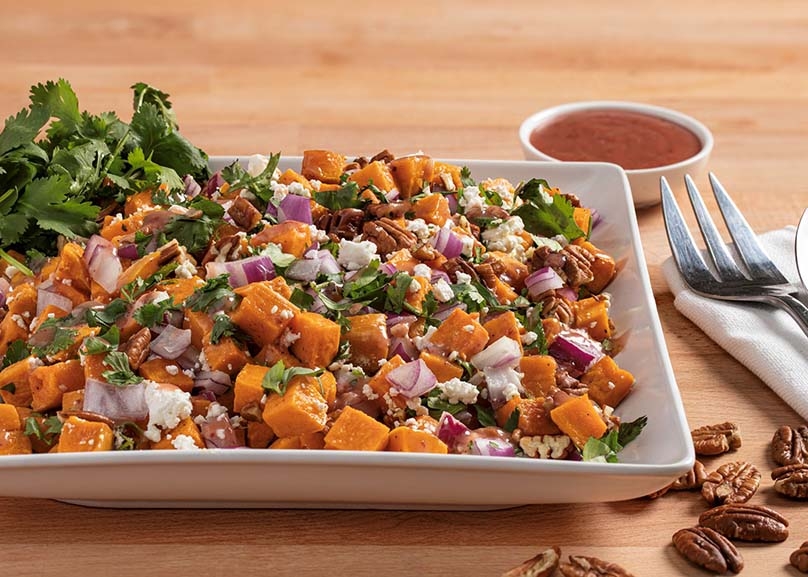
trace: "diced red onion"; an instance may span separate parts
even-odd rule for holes
[[[439,419],[436,431],[436,436],[442,441],[451,449],[455,447],[465,445],[466,440],[470,433],[470,429],[464,424],[448,412],[444,411]]]
[[[206,419],[200,426],[201,435],[205,442],[207,448],[231,449],[241,447],[226,412],[213,418]]]
[[[317,250],[317,257],[320,261],[321,264],[320,269],[320,274],[337,274],[341,272],[341,268],[336,259],[331,252],[326,249]]]
[[[438,282],[439,280],[443,280],[449,284],[451,284],[451,280],[449,276],[445,271],[441,270],[433,270],[431,275],[430,282],[434,284]]]
[[[69,298],[47,289],[42,289],[43,282],[37,290],[37,316],[41,315],[44,310],[50,305],[55,306],[69,314],[73,309],[73,303]]]
[[[210,198],[213,194],[219,190],[219,188],[226,182],[222,176],[220,171],[215,172],[205,185],[201,192],[204,196]]]
[[[453,232],[446,228],[440,228],[436,234],[430,238],[430,244],[447,258],[454,258],[461,255],[463,248],[463,241]]]
[[[400,194],[399,190],[396,188],[394,188],[389,191],[385,193],[384,194],[388,202],[394,201],[398,199]]]
[[[488,368],[483,371],[485,378],[489,401],[495,406],[499,405],[507,401],[506,392],[516,386],[518,391],[521,387],[521,382],[520,375],[513,368],[507,367],[502,367],[498,368]]]
[[[0,276],[0,307],[4,306],[6,300],[6,296],[10,288],[10,283],[4,278]]]
[[[405,314],[386,313],[386,324],[388,328],[396,325],[405,323],[410,324],[416,321],[417,317],[413,315]]]
[[[183,182],[185,186],[184,192],[185,198],[192,198],[198,195],[202,190],[202,188],[190,174],[189,174],[184,177]]]
[[[436,320],[443,321],[450,316],[453,311],[458,308],[464,311],[467,309],[467,305],[464,303],[451,303],[453,304],[443,305],[437,309],[433,316]]]
[[[148,416],[148,408],[145,398],[145,387],[143,382],[135,385],[117,386],[94,379],[88,377],[84,387],[83,410],[87,412],[95,413],[116,421],[127,420],[138,421],[144,419]]]
[[[484,370],[488,368],[514,368],[519,365],[523,353],[518,342],[506,336],[503,336],[471,358],[471,363],[479,370]]]
[[[200,389],[203,391],[211,392],[215,395],[221,395],[227,392],[230,388],[232,384],[230,376],[226,373],[222,371],[202,371],[196,375],[194,382],[194,390]]]
[[[88,267],[89,274],[106,292],[113,293],[117,288],[118,279],[123,271],[120,261],[116,255],[115,249],[111,242],[98,235],[94,235],[88,240],[83,257],[83,258]]]
[[[457,212],[458,202],[456,193],[445,195],[445,197],[447,200],[449,208],[451,214],[455,214]]]
[[[434,374],[427,366],[421,358],[391,370],[386,376],[387,380],[397,389],[398,393],[407,398],[416,398],[432,390],[437,384],[437,379]]]
[[[204,390],[199,392],[196,396],[203,399],[213,402],[217,402],[217,397],[212,391]]]
[[[210,278],[224,274],[229,274],[228,282],[233,288],[237,288],[253,282],[258,282],[275,278],[276,274],[272,261],[268,256],[260,255],[250,257],[236,261],[222,262],[211,261],[206,264],[206,269],[207,277]]]
[[[411,340],[407,336],[403,337],[394,337],[390,339],[388,358],[394,357],[395,355],[399,355],[405,362],[409,362],[418,357],[419,352]]]
[[[135,260],[139,258],[138,255],[137,244],[126,244],[118,247],[117,253],[120,258],[131,260]]]
[[[575,290],[567,286],[562,287],[564,288],[557,289],[557,294],[567,300],[567,301],[574,302],[578,300],[578,294]]]
[[[285,271],[285,276],[288,278],[301,281],[314,281],[317,277],[321,268],[321,263],[318,259],[305,258],[294,260]]]
[[[564,285],[564,282],[552,267],[546,266],[530,274],[524,281],[530,295],[535,298],[549,290],[561,289]]]
[[[180,329],[168,324],[157,338],[150,343],[150,350],[157,355],[165,359],[173,360],[181,356],[191,344],[191,331],[188,329]]]
[[[594,364],[604,356],[604,352],[600,343],[592,339],[582,331],[571,329],[559,332],[548,349],[549,354],[559,361],[569,364],[581,373],[585,372]]]
[[[513,446],[508,442],[504,440],[491,438],[477,437],[472,440],[471,453],[475,455],[501,457],[515,457],[515,451]]]
[[[174,359],[180,366],[184,370],[194,369],[199,361],[200,351],[191,344],[180,356]]]
[[[307,224],[312,224],[312,217],[310,200],[308,198],[294,194],[287,194],[281,201],[278,208],[278,218],[279,222],[283,222],[289,220],[300,222]]]
[[[379,266],[379,271],[389,276],[393,276],[398,270],[396,266],[389,262],[385,262]]]

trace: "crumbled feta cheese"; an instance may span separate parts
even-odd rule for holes
[[[449,283],[445,279],[441,278],[432,286],[432,291],[435,297],[439,302],[444,303],[448,302],[454,298],[454,294]]]
[[[525,334],[521,335],[520,341],[521,339],[522,344],[528,346],[532,344],[537,340],[538,336],[535,332],[531,331],[527,331]]]
[[[519,445],[527,456],[536,458],[547,459],[558,459],[564,457],[570,447],[571,439],[566,435],[539,435],[535,436],[524,436],[520,438]]]
[[[456,191],[456,186],[454,182],[453,178],[451,174],[447,172],[441,172],[439,175],[444,185],[444,187],[447,191],[452,192]]]
[[[193,438],[187,435],[181,434],[171,440],[171,444],[175,449],[180,450],[200,450],[200,447],[197,446]]]
[[[288,194],[291,194],[295,195],[310,198],[310,193],[301,183],[297,182],[291,182],[287,187]]]
[[[514,197],[513,191],[508,182],[503,179],[496,179],[484,182],[484,186],[486,190],[496,193],[503,201],[502,206],[506,209],[513,209]]]
[[[286,185],[276,182],[270,182],[270,188],[273,193],[273,200],[276,205],[280,203],[288,194],[288,188]]]
[[[170,375],[175,376],[179,373],[179,367],[176,365],[166,365],[165,368],[166,372]]]
[[[145,398],[148,408],[149,418],[148,427],[144,434],[146,438],[154,442],[159,442],[161,435],[161,429],[172,429],[178,425],[181,420],[190,416],[192,409],[190,394],[174,386],[157,384],[148,380],[145,391]]]
[[[379,258],[377,254],[377,247],[372,241],[362,241],[356,242],[345,239],[340,239],[339,251],[337,260],[340,265],[347,270],[358,270],[363,268],[368,265],[371,261]]]
[[[258,154],[250,156],[247,160],[247,166],[246,171],[250,176],[255,177],[259,175],[267,168],[270,157]]]
[[[196,275],[197,271],[196,268],[190,260],[185,259],[173,270],[177,278],[181,278],[186,279],[191,278]]]
[[[12,315],[11,316],[11,320],[15,323],[23,330],[27,330],[27,326],[22,316],[18,314],[14,314]]]
[[[460,240],[462,244],[461,254],[464,256],[469,257],[473,256],[474,252],[475,243],[475,239],[468,235],[463,234],[459,234],[455,236],[457,236]]]
[[[288,329],[281,335],[280,342],[281,346],[288,348],[289,347],[300,338],[301,334],[293,332]]]
[[[368,384],[364,384],[362,388],[362,392],[365,397],[369,400],[374,400],[379,398],[379,396]]]
[[[470,186],[465,188],[464,188],[458,200],[459,205],[464,208],[466,212],[475,207],[482,209],[485,203],[478,187],[476,186]]]
[[[489,250],[502,251],[519,260],[523,261],[525,257],[525,249],[523,243],[523,239],[520,233],[524,232],[524,224],[521,218],[517,216],[513,216],[502,222],[499,226],[485,230],[481,235],[484,242]]]
[[[418,276],[423,277],[428,279],[431,278],[432,273],[432,269],[428,266],[424,264],[420,263],[413,268],[413,276]]]
[[[428,239],[430,236],[430,230],[425,220],[420,218],[417,218],[412,220],[407,221],[407,230],[415,234],[419,239],[424,240]]]
[[[15,266],[11,265],[7,265],[4,272],[5,275],[9,280],[13,278],[19,271]]]
[[[471,276],[465,273],[459,271],[455,273],[457,284],[471,284],[472,278]]]
[[[294,317],[294,314],[292,310],[288,309],[285,309],[280,312],[280,318],[284,320],[288,320]]]
[[[309,182],[314,190],[319,192],[322,184],[321,181],[314,179],[310,179]]]
[[[407,292],[412,294],[416,293],[421,290],[421,284],[415,279],[413,279],[407,289]]]
[[[222,415],[227,415],[227,408],[219,403],[217,402],[212,402],[208,407],[206,418],[208,420],[213,420],[217,418]]]
[[[473,333],[475,329],[474,325],[473,324],[470,324],[463,326],[462,330],[469,333]]]
[[[167,292],[163,291],[154,291],[152,298],[152,303],[155,304],[168,300],[170,297]]]
[[[431,337],[437,331],[437,327],[430,326],[426,332],[423,336],[418,336],[413,339],[413,343],[419,351],[424,350],[429,345]]]
[[[446,382],[438,385],[441,391],[440,398],[446,400],[452,404],[461,403],[468,404],[472,404],[476,403],[479,391],[473,384],[461,380],[456,377]]]
[[[72,279],[68,278],[61,280],[62,284],[66,286],[72,286]]]

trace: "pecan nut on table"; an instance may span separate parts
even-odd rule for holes
[[[796,550],[790,555],[790,564],[801,572],[808,573],[808,541],[806,541]]]
[[[502,577],[550,577],[557,570],[560,560],[561,552],[559,547],[555,546],[540,553],[534,557],[526,561],[503,574]]]
[[[682,555],[692,563],[715,573],[722,574],[728,570],[737,573],[743,569],[744,563],[740,554],[732,543],[725,537],[716,531],[707,527],[693,527],[680,530],[674,534],[672,539],[675,547]]]
[[[771,476],[774,481],[774,489],[781,494],[796,499],[803,500],[808,499],[808,463],[802,463],[785,466],[778,468],[772,471]]]
[[[736,461],[723,464],[708,476],[702,487],[702,494],[706,501],[712,506],[728,503],[745,503],[756,493],[761,477],[760,473],[754,465],[743,461]]]
[[[619,565],[589,556],[577,556],[569,555],[569,561],[560,564],[559,569],[564,577],[633,577],[632,574]]]
[[[740,505],[729,504],[717,507],[704,512],[699,518],[699,525],[712,529],[731,539],[754,542],[777,542],[784,541],[788,536],[788,520],[776,511],[765,506],[744,504]]]
[[[778,464],[783,466],[802,463],[808,460],[808,427],[804,426],[800,426],[796,428],[790,426],[784,425],[776,431],[772,440],[771,449],[771,454],[774,461]]]
[[[703,426],[691,431],[695,452],[699,455],[712,456],[728,452],[740,448],[742,443],[739,429],[736,424],[729,422],[719,424]]]

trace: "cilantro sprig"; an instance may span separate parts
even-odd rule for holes
[[[265,374],[261,384],[264,389],[268,392],[274,392],[282,396],[285,394],[289,382],[296,376],[318,376],[323,373],[323,369],[311,369],[303,367],[294,367],[286,368],[282,360],[274,364]]]
[[[642,416],[630,422],[621,423],[619,427],[611,430],[599,439],[590,437],[584,446],[582,452],[583,461],[603,461],[611,463],[618,463],[618,453],[627,445],[638,437],[647,423],[647,416]]]

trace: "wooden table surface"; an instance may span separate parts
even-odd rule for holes
[[[30,84],[63,76],[71,81],[83,107],[96,112],[113,108],[129,118],[131,83],[144,80],[170,93],[184,134],[211,154],[266,152],[300,153],[310,147],[371,154],[387,146],[397,155],[421,149],[434,156],[503,159],[521,159],[516,129],[523,118],[540,108],[572,100],[625,99],[672,107],[697,117],[713,130],[716,142],[711,164],[758,232],[795,224],[808,201],[808,7],[804,0],[763,2],[634,0],[621,2],[417,2],[266,2],[251,0],[238,4],[188,0],[130,3],[42,0],[5,3],[0,27],[0,114],[6,117],[24,106]],[[675,530],[694,524],[704,505],[698,493],[681,492],[660,499],[601,504],[536,506],[481,513],[291,510],[94,510],[43,500],[0,499],[0,575],[458,575],[495,576],[553,544],[567,553],[593,555],[622,564],[636,575],[704,574],[683,561],[669,543]],[[745,445],[731,458],[747,459],[760,467],[765,481],[752,502],[773,505],[791,520],[792,535],[783,544],[741,547],[748,575],[797,575],[787,564],[790,552],[808,538],[808,507],[776,497],[771,488],[768,443],[777,425],[802,423],[801,419],[760,381],[676,311],[659,266],[669,256],[659,207],[639,213],[642,240],[667,343],[691,427],[731,419],[740,425]]]

